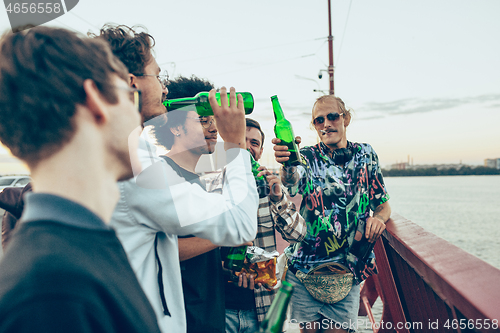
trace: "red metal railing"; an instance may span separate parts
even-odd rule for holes
[[[399,215],[394,214],[388,222],[386,230],[375,246],[375,252],[379,274],[368,279],[363,286],[361,294],[360,315],[368,315],[373,324],[375,332],[500,332],[500,286],[500,270],[438,237]],[[375,323],[370,308],[379,295],[383,303],[383,313],[380,322]]]

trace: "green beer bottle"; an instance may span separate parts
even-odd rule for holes
[[[260,164],[254,159],[252,154],[250,153],[251,162],[252,172],[255,178],[256,179],[263,180],[267,179],[263,176],[257,177],[257,175],[260,171],[258,169],[260,166]]]
[[[301,161],[300,153],[297,145],[295,142],[295,138],[291,124],[285,117],[282,109],[276,95],[271,97],[271,98],[276,124],[274,127],[274,131],[277,138],[281,140],[280,145],[284,145],[288,146],[288,151],[292,154],[289,156],[289,160],[281,164],[286,166],[290,166],[299,165]]]
[[[258,333],[281,333],[286,316],[287,311],[289,303],[293,290],[293,285],[286,281],[282,281],[282,285],[272,303],[265,317],[260,326]]]
[[[243,246],[235,247],[231,247],[224,261],[224,267],[228,269],[236,272],[240,272],[243,267],[246,256],[247,247],[248,246],[244,245]]]
[[[201,92],[193,97],[167,100],[162,104],[167,108],[167,111],[171,111],[179,109],[183,109],[187,111],[195,111],[201,116],[209,116],[213,115],[213,111],[209,102],[208,95],[209,97],[209,92]],[[252,94],[248,92],[237,92],[236,95],[241,94],[243,98],[244,108],[247,115],[253,113],[254,104],[254,100]],[[217,92],[216,97],[219,105],[221,105],[220,94],[221,93]],[[228,94],[228,104],[229,102],[229,92]]]
[[[258,173],[261,172],[257,169],[260,167],[260,164],[254,159],[252,154],[250,154],[251,162],[252,172],[254,176],[259,196],[259,198],[263,198],[268,196],[270,192],[270,188],[266,177],[264,176],[257,177]]]

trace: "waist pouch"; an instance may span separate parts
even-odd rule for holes
[[[318,266],[306,274],[299,270],[295,272],[296,277],[302,282],[312,297],[321,302],[329,304],[333,304],[344,299],[350,291],[353,285],[353,274],[344,266],[338,263],[327,263]]]

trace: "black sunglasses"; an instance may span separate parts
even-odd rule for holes
[[[334,112],[336,113],[330,113],[326,116],[328,120],[333,121],[333,122],[338,120],[344,113],[339,113],[341,114]],[[325,117],[323,116],[319,116],[313,120],[314,125],[320,125],[324,123],[325,121]]]
[[[123,90],[127,90],[129,93],[129,98],[134,104],[134,105],[139,113],[141,113],[142,101],[141,95],[141,91],[137,89],[128,87],[115,86],[115,88],[117,88]]]

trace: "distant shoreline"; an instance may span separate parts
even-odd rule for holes
[[[440,169],[435,167],[431,168],[407,169],[406,170],[390,169],[391,170],[382,169],[383,177],[407,177],[430,176],[455,176],[478,175],[500,175],[500,169],[496,169],[488,167],[480,166],[476,167],[464,166],[459,169],[452,168]]]

